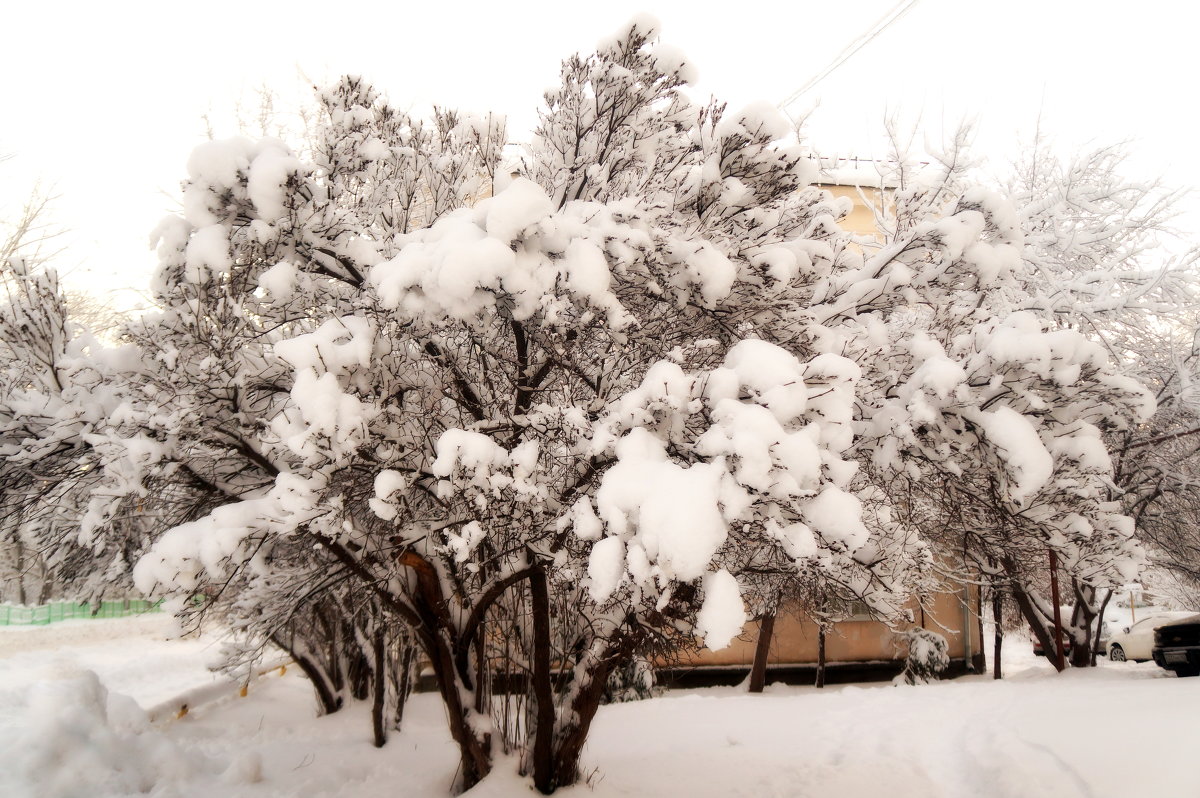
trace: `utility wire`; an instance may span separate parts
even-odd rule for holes
[[[829,64],[806,83],[778,104],[778,109],[783,110],[817,85],[894,23],[904,16],[916,6],[919,0],[901,0],[876,21],[871,27],[845,47]]]

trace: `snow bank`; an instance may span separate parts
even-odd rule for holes
[[[206,757],[194,750],[186,750],[149,724],[146,714],[127,696],[108,692],[94,672],[68,667],[47,674],[45,679],[33,687],[16,722],[0,731],[0,746],[11,759],[4,769],[4,795],[35,795],[41,798],[76,798],[161,792],[169,785],[182,785],[214,767]]]
[[[146,707],[198,686],[215,682],[218,678],[207,666],[218,654],[220,636],[178,639],[177,622],[169,614],[158,614],[125,618],[70,621],[34,628],[8,627],[0,630],[0,718],[17,714],[24,705],[30,690],[49,673],[70,669],[94,671],[109,690],[130,696]]]

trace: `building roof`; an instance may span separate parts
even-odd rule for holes
[[[897,188],[899,184],[896,174],[900,164],[894,159],[879,159],[854,156],[829,156],[811,155],[812,160],[816,162],[819,172],[818,183],[824,185],[881,188]],[[918,170],[929,165],[925,161],[915,165]]]

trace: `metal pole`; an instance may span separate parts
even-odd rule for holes
[[[1065,657],[1062,636],[1061,614],[1057,573],[1057,558],[1054,550],[1050,549],[1049,554],[1054,626],[1057,661],[1057,668],[1060,672],[1065,669]]]

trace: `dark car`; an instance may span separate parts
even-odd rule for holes
[[[1200,676],[1200,613],[1164,623],[1155,630],[1154,637],[1153,659],[1160,667],[1174,671],[1179,676]]]
[[[1033,653],[1037,656],[1044,656],[1043,646],[1040,641],[1035,638],[1033,642]],[[1069,657],[1072,650],[1072,644],[1070,639],[1069,639],[1064,632],[1063,638],[1064,642],[1064,656]],[[1052,656],[1056,656],[1056,651],[1051,651]]]

